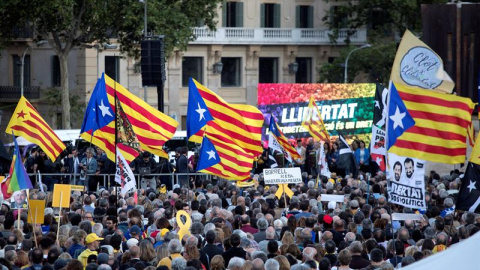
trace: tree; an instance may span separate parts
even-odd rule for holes
[[[143,16],[144,4],[136,0],[34,0],[25,1],[2,0],[6,2],[0,4],[0,14],[5,16],[0,25],[7,27],[0,32],[9,32],[15,26],[24,26],[27,22],[33,29],[37,40],[46,39],[59,58],[61,77],[61,85],[62,121],[64,129],[71,129],[70,114],[70,98],[68,60],[68,56],[74,48],[83,44],[107,42],[111,39],[118,38],[121,50],[132,56],[139,56],[139,45],[143,37]],[[167,54],[177,47],[183,49],[193,37],[191,28],[198,25],[200,20],[204,20],[206,26],[214,27],[214,20],[218,3],[222,0],[197,0],[193,1],[171,0],[146,1],[149,14],[149,28],[153,33],[165,34],[166,50]],[[0,46],[2,40],[10,40],[14,36],[0,34]]]
[[[421,4],[439,4],[449,2],[446,0],[392,0],[388,1],[380,0],[364,0],[360,1],[352,0],[347,0],[335,8],[333,12],[328,13],[323,19],[332,31],[331,40],[337,40],[340,29],[349,29],[345,43],[350,44],[349,36],[353,34],[356,29],[364,27],[368,28],[367,42],[372,44],[372,48],[358,51],[352,54],[348,69],[349,77],[352,80],[358,72],[369,70],[371,81],[375,80],[386,84],[390,75],[390,71],[395,55],[399,40],[395,40],[395,33],[400,37],[407,28],[414,33],[421,33],[422,28],[421,13]],[[333,63],[323,66],[320,71],[320,78],[322,81],[337,82],[343,82],[343,79],[339,80],[339,74],[343,74],[344,70],[342,66],[348,53],[354,47],[349,47],[341,51],[341,57],[337,58]],[[326,2],[333,2],[330,0],[323,0]]]

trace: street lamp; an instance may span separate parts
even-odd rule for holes
[[[344,83],[347,83],[348,64],[348,61],[351,54],[356,51],[359,50],[372,47],[371,46],[372,45],[368,44],[369,43],[365,44],[360,47],[354,49],[350,51],[346,58],[345,63],[344,79]]]
[[[28,51],[28,50],[32,48],[30,45],[25,49],[25,50],[22,56],[21,65],[21,72],[20,76],[21,76],[20,80],[21,96],[23,96],[24,90],[24,63],[26,54]],[[36,42],[36,46],[38,47],[42,45],[47,43],[47,41],[46,40],[43,40]]]

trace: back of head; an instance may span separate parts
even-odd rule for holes
[[[330,270],[331,268],[331,264],[329,259],[325,258],[324,258],[320,260],[318,269],[321,270]]]
[[[374,262],[378,263],[383,261],[383,253],[380,249],[376,248],[374,248],[370,253],[370,258],[372,262]]]
[[[279,270],[280,266],[278,262],[276,260],[272,259],[268,259],[265,263],[264,267],[265,269],[266,270]]]

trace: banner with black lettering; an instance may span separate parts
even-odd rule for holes
[[[115,181],[121,185],[121,193],[123,196],[128,192],[133,189],[136,189],[136,181],[133,172],[130,167],[129,165],[117,147],[117,155],[116,170]]]
[[[388,190],[389,202],[411,208],[416,209],[426,209],[424,177],[425,173],[425,162],[419,159],[399,156],[389,153],[388,156],[388,163],[389,167],[387,177],[388,175]]]

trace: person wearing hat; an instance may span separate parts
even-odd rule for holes
[[[91,233],[86,236],[85,241],[86,249],[78,256],[78,260],[82,262],[82,264],[85,270],[85,268],[87,264],[88,257],[92,255],[98,256],[98,254],[97,250],[99,249],[100,245],[100,240],[104,240],[104,238],[102,238],[98,237],[95,233]]]

